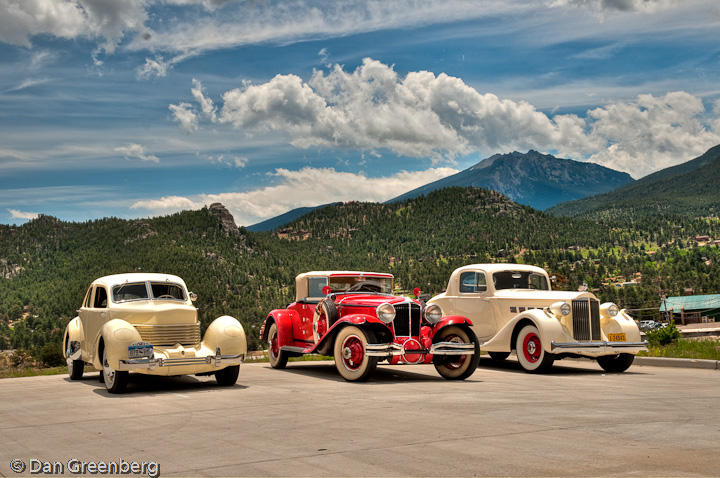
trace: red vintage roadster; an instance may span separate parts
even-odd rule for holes
[[[393,295],[393,275],[370,272],[336,271],[317,271],[300,274],[296,278],[296,300],[286,308],[271,310],[261,329],[261,338],[269,343],[269,361],[273,368],[284,368],[289,357],[307,354],[333,355],[337,370],[348,381],[363,381],[374,371],[379,360],[386,360],[391,364],[433,364],[443,378],[464,380],[476,370],[480,356],[479,345],[470,320],[461,316],[444,316],[439,306],[425,306],[421,301]]]

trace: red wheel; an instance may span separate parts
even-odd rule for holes
[[[451,380],[462,380],[470,376],[477,369],[480,357],[480,351],[477,339],[473,333],[466,329],[455,326],[448,326],[439,331],[434,341],[439,342],[446,342],[463,343],[467,344],[474,343],[475,347],[474,354],[470,355],[437,355],[433,357],[433,362],[436,369],[442,377]]]
[[[334,349],[334,358],[337,370],[347,381],[359,381],[366,380],[371,373],[375,370],[378,361],[377,357],[369,357],[365,352],[365,348],[368,343],[374,341],[374,336],[369,331],[365,331],[355,326],[347,326],[340,331],[335,338]]]
[[[544,371],[550,368],[554,361],[554,357],[550,354],[544,351],[539,331],[534,325],[526,325],[520,331],[516,340],[516,353],[518,361],[524,370],[531,373]]]
[[[280,349],[278,338],[277,324],[273,322],[268,333],[268,351],[269,361],[272,368],[282,369],[286,366],[288,359],[287,355]]]

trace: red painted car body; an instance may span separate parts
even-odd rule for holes
[[[425,316],[425,305],[421,301],[391,294],[393,275],[380,273],[339,271],[329,272],[301,273],[296,279],[296,300],[285,308],[272,310],[268,315],[261,330],[261,338],[268,342],[271,364],[279,357],[283,368],[288,357],[309,354],[334,355],[340,372],[346,379],[351,380],[341,369],[352,372],[353,366],[369,357],[375,361],[386,360],[391,364],[407,364],[436,363],[451,360],[463,361],[467,359],[477,364],[479,348],[470,320],[461,316],[449,316],[430,321]],[[336,338],[340,335],[348,342],[337,348]],[[450,341],[445,341],[448,327],[454,327]],[[322,286],[322,293],[317,292],[324,277],[331,286]],[[394,318],[388,322],[388,307],[392,306]],[[380,305],[386,313],[384,322],[379,316]],[[347,339],[348,331],[342,332],[346,327],[352,327],[352,332]],[[340,351],[343,357],[337,357],[336,351]]]

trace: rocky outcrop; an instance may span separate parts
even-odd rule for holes
[[[213,203],[208,208],[209,212],[219,218],[221,223],[221,229],[229,235],[235,235],[240,233],[232,215],[224,205],[220,203]]]

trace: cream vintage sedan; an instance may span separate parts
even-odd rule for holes
[[[647,348],[647,342],[642,341],[640,332],[634,320],[625,312],[612,303],[602,303],[590,292],[551,291],[549,275],[544,269],[530,265],[514,264],[473,264],[456,269],[450,277],[446,291],[430,299],[427,303],[439,305],[444,315],[460,315],[468,317],[473,322],[473,329],[481,343],[481,350],[487,351],[494,360],[504,360],[514,351],[522,368],[528,372],[539,372],[549,369],[555,360],[570,357],[587,357],[596,359],[600,366],[608,372],[623,372],[632,364],[635,354]]]
[[[243,327],[234,317],[220,316],[209,325],[202,340],[197,310],[192,303],[197,297],[189,291],[181,278],[173,275],[150,273],[131,273],[106,276],[95,280],[88,289],[77,317],[70,321],[65,330],[63,346],[70,378],[75,381],[82,378],[85,365],[89,365],[100,371],[107,390],[112,393],[122,393],[127,385],[129,372],[158,375],[214,374],[218,384],[228,386],[236,383],[240,366],[247,352],[247,342]]]

